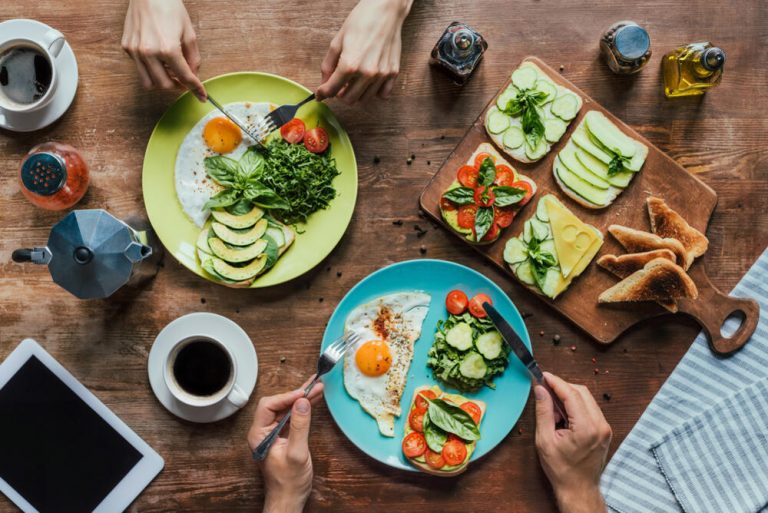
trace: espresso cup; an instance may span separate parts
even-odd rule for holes
[[[239,408],[246,404],[248,396],[237,383],[237,364],[231,352],[224,343],[208,336],[192,336],[179,341],[170,349],[163,368],[163,378],[170,392],[177,401],[192,407],[206,407],[228,402]]]
[[[0,91],[0,109],[8,113],[22,114],[37,111],[48,105],[54,97],[59,80],[56,59],[64,45],[65,39],[62,33],[54,29],[50,29],[38,39],[23,37],[18,37],[6,40],[0,40],[0,57],[16,49],[28,49],[35,52],[45,58],[50,67],[51,79],[48,87],[44,94],[33,102],[23,103],[15,101]],[[11,76],[7,80],[11,80],[15,77]]]

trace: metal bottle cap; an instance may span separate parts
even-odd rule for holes
[[[711,47],[706,50],[702,56],[701,60],[701,64],[703,68],[709,71],[715,71],[722,68],[726,59],[726,55],[724,51],[717,47]]]
[[[616,50],[623,60],[632,61],[641,57],[647,53],[650,47],[650,38],[646,30],[637,25],[626,25],[617,30],[614,37],[614,42]]]
[[[30,155],[24,162],[21,171],[21,179],[24,186],[33,193],[43,196],[48,196],[53,194],[60,190],[66,182],[67,178],[67,172],[65,163],[61,157],[55,154],[46,152],[41,152]]]

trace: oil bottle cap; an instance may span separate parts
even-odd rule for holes
[[[715,71],[722,68],[726,59],[726,54],[721,48],[715,47],[711,47],[705,51],[701,59],[702,67],[709,71]]]
[[[31,192],[39,195],[46,196],[52,195],[61,189],[66,182],[67,178],[67,173],[66,166],[62,158],[53,153],[43,152],[31,154],[24,162],[21,171],[21,177],[23,185]]]
[[[628,61],[632,61],[638,59],[647,53],[650,47],[650,37],[645,29],[635,24],[626,25],[618,29],[614,37],[614,41],[615,47],[621,58]]]

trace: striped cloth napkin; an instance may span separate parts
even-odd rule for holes
[[[740,459],[740,454],[764,455],[768,448],[768,398],[765,394],[768,389],[768,250],[766,250],[732,292],[733,296],[754,298],[760,303],[761,315],[756,331],[743,349],[728,358],[717,357],[709,350],[705,333],[701,332],[610,461],[601,479],[601,489],[610,509],[619,513],[674,512],[696,512],[743,513],[768,512],[768,461]],[[723,331],[730,333],[738,328],[739,320],[728,320]],[[736,414],[751,416],[750,420],[733,421]],[[762,404],[765,411],[761,416],[756,404]],[[717,442],[718,438],[729,438],[728,443]],[[733,437],[738,430],[742,438]],[[756,403],[756,396],[760,396],[762,402]]]

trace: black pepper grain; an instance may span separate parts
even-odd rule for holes
[[[610,401],[612,397],[610,393],[605,393],[604,392],[603,397],[606,401]]]
[[[200,300],[201,304],[205,304],[206,303],[206,299],[202,297],[201,298]]]
[[[403,225],[403,221],[401,220],[396,220],[392,222],[392,224],[397,226],[401,226]]]
[[[420,253],[423,254],[421,255],[426,254],[427,250],[426,246],[422,245],[420,248]]]
[[[337,277],[341,277],[342,276],[342,272],[340,271],[339,271],[336,273]]]
[[[379,164],[381,160],[379,156],[374,156],[373,159],[373,163],[375,164]]]
[[[553,344],[557,345],[560,343],[561,337],[559,334],[555,334],[553,337]]]

